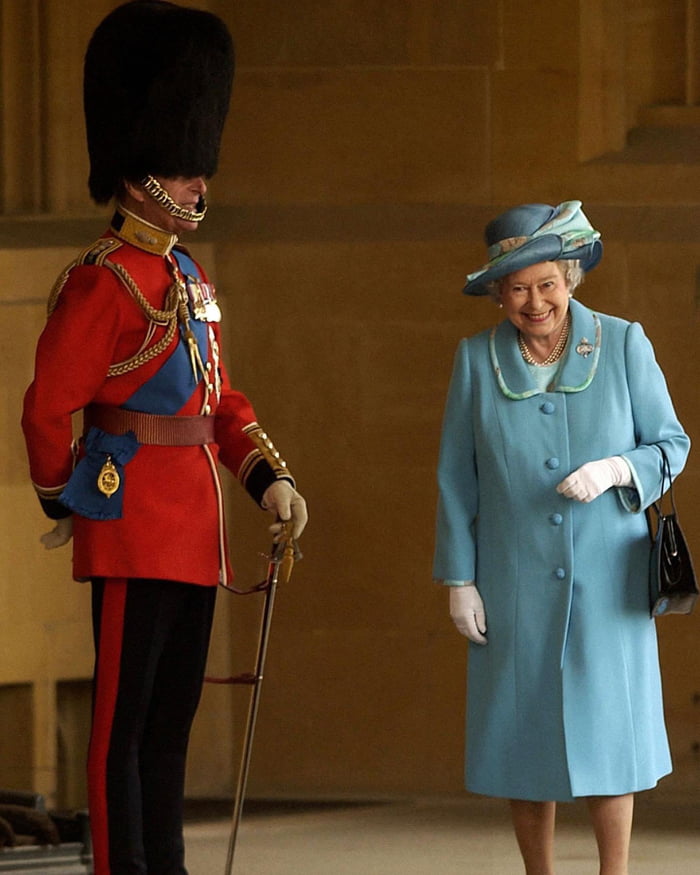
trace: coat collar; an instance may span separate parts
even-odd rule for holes
[[[178,241],[178,236],[156,226],[131,212],[121,204],[117,204],[111,223],[110,232],[125,242],[151,254],[167,256]]]
[[[572,393],[585,390],[593,380],[597,369],[601,343],[601,323],[597,315],[579,302],[572,299],[570,305],[572,320],[569,341],[562,360],[561,365],[547,391]],[[541,393],[529,367],[523,359],[518,346],[516,328],[508,319],[493,328],[490,334],[489,345],[491,363],[500,389],[510,400],[521,400]]]

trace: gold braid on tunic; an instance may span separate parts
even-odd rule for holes
[[[107,259],[108,255],[122,246],[121,242],[111,238],[103,238],[88,248],[62,272],[51,291],[47,307],[48,316],[52,313],[56,306],[61,292],[66,283],[73,268],[80,265],[89,264],[103,266],[111,270],[128,291],[143,313],[149,324],[144,340],[139,350],[132,356],[124,361],[112,364],[108,369],[107,376],[123,375],[137,369],[165,351],[171,343],[177,330],[180,299],[180,285],[175,281],[171,284],[167,291],[164,309],[157,309],[149,303],[132,277],[124,267]],[[149,346],[153,338],[157,326],[164,326],[166,330],[163,336],[156,342]]]

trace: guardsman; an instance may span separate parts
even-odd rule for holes
[[[48,320],[38,342],[34,380],[26,393],[23,420],[32,480],[45,512],[56,524],[42,539],[47,549],[73,541],[74,578],[91,581],[96,652],[93,720],[88,763],[88,786],[96,875],[184,875],[182,825],[185,761],[191,723],[200,697],[217,586],[231,581],[218,462],[232,471],[254,500],[281,520],[290,520],[295,538],[306,524],[306,506],[283,460],[257,422],[250,400],[232,387],[223,361],[216,291],[202,268],[179,242],[181,233],[195,230],[206,213],[207,181],[215,172],[234,70],[233,44],[224,23],[213,14],[158,0],[135,0],[112,11],[93,33],[85,58],[84,99],[90,166],[89,190],[96,203],[116,205],[108,230],[61,273],[50,296]],[[72,415],[83,413],[82,438],[73,442]]]

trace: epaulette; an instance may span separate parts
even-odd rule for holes
[[[104,238],[100,238],[84,250],[76,260],[76,264],[102,265],[107,257],[113,252],[119,249],[124,245],[122,241],[115,237],[108,237]]]
[[[123,246],[122,240],[112,237],[100,238],[83,250],[77,258],[67,266],[57,279],[52,288],[47,303],[47,315],[51,315],[56,306],[59,296],[69,277],[71,271],[74,267],[82,265],[96,265],[103,266],[106,257]]]

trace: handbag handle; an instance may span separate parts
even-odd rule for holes
[[[659,498],[650,505],[647,509],[646,515],[650,538],[653,542],[655,539],[655,533],[653,529],[650,511],[652,507],[655,512],[657,517],[657,522],[663,516],[662,507],[663,498],[666,491],[666,480],[668,480],[670,497],[672,510],[672,514],[676,515],[675,501],[673,491],[673,484],[670,465],[666,452],[661,445],[657,445],[662,457],[662,471],[661,492]]]
[[[661,507],[666,490],[665,485],[667,479],[669,485],[668,489],[670,497],[673,515],[676,513],[675,501],[673,491],[673,484],[670,465],[667,455],[663,447],[658,445],[662,458],[662,474],[661,493],[657,502],[653,502],[658,514],[661,515]]]

